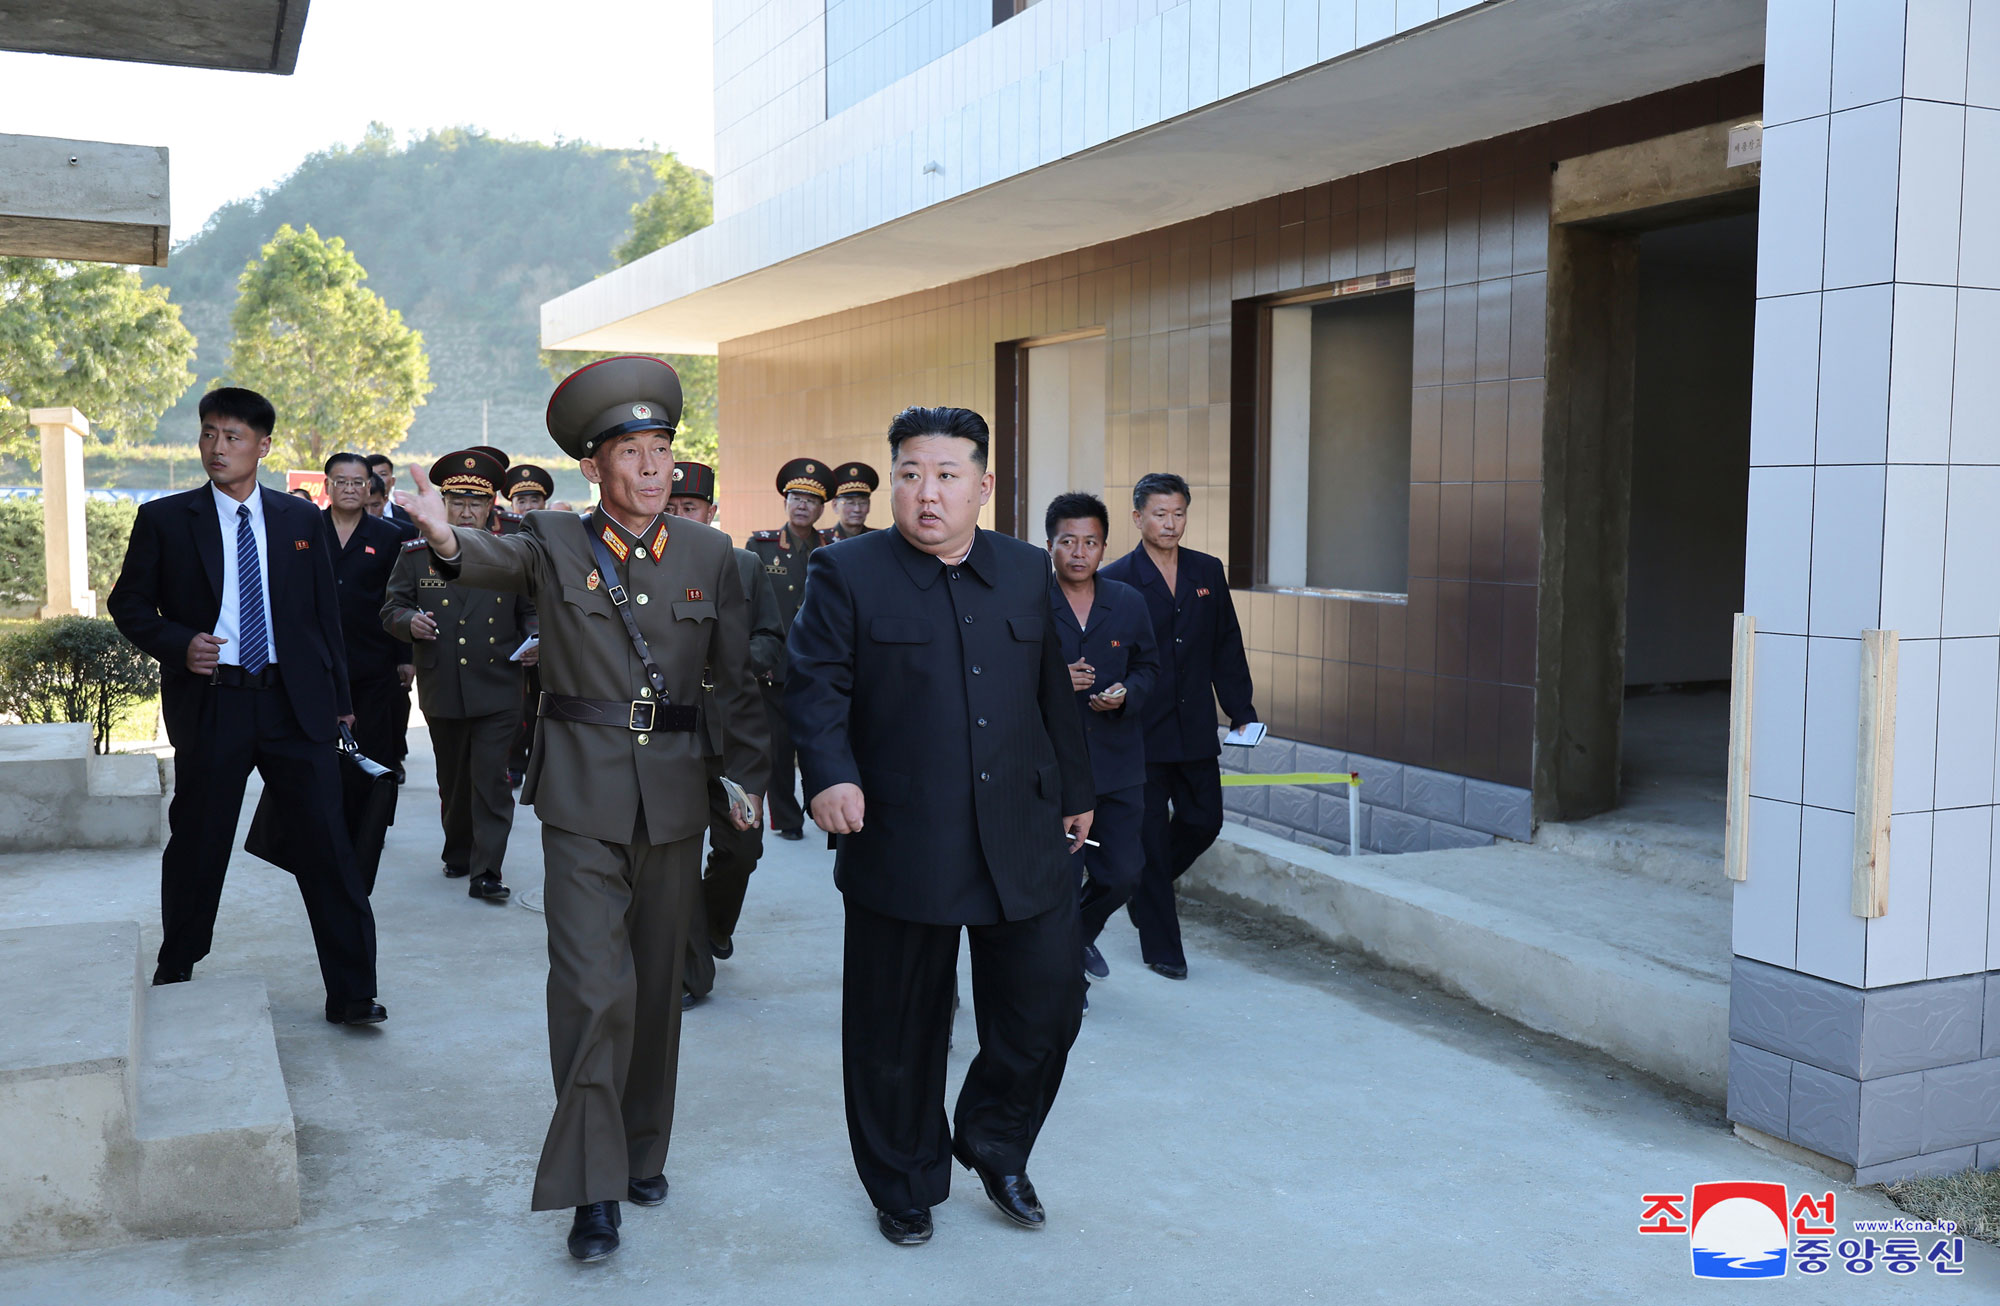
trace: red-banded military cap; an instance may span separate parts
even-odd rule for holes
[[[505,451],[493,446],[470,446],[468,451],[482,453],[492,458],[499,466],[503,474],[511,468],[511,457]]]
[[[433,464],[429,472],[429,480],[442,495],[497,496],[504,469],[488,452],[478,449],[467,449],[444,455]]]
[[[681,496],[694,497],[714,503],[716,488],[716,474],[712,468],[702,463],[690,461],[676,461],[669,497]]]
[[[870,496],[879,486],[879,475],[874,468],[864,463],[850,462],[839,467],[833,472],[834,498],[852,495]]]
[[[781,495],[800,492],[816,495],[823,500],[830,498],[831,469],[824,461],[808,458],[795,458],[781,465],[776,477],[776,488]]]
[[[604,442],[647,431],[675,432],[682,412],[682,389],[676,371],[660,359],[639,355],[621,355],[584,366],[558,385],[550,399],[545,418],[550,435],[566,454],[579,459],[590,458]]]
[[[554,483],[552,475],[541,467],[531,464],[519,464],[508,467],[503,482],[503,492],[510,498],[522,489],[537,490],[546,497],[554,494]]]

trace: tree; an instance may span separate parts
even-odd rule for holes
[[[658,188],[631,207],[632,230],[613,252],[619,266],[624,266],[713,222],[712,177],[685,164],[671,151],[652,158],[651,169]],[[659,355],[678,371],[683,387],[683,415],[673,446],[677,457],[719,467],[717,416],[717,359],[710,355]],[[559,382],[581,367],[615,354],[588,351],[544,350],[542,358],[552,377]]]
[[[197,345],[164,287],[146,287],[134,271],[119,266],[11,257],[0,258],[0,410],[74,406],[90,418],[94,443],[126,446],[149,439],[159,418],[195,380],[189,366]],[[22,412],[0,425],[0,454],[27,453],[31,459],[40,456]]]
[[[402,440],[432,384],[420,333],[404,325],[401,314],[361,284],[368,276],[341,238],[323,239],[310,225],[298,231],[286,223],[239,277],[228,373],[216,383],[241,385],[264,393],[276,407],[279,419],[273,442],[274,466],[319,467],[328,452],[341,448],[386,452]]]

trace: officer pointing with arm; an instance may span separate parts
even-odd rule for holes
[[[698,728],[704,668],[711,668],[724,723],[723,774],[750,794],[742,828],[757,824],[767,777],[763,713],[749,669],[749,615],[728,538],[713,529],[666,515],[682,389],[672,368],[654,358],[620,356],[579,369],[556,389],[546,415],[550,434],[601,492],[601,505],[588,515],[535,511],[511,536],[449,526],[439,497],[413,468],[418,494],[399,496],[428,542],[439,573],[481,588],[531,594],[536,599],[542,640],[538,731],[522,799],[535,805],[543,827],[550,1047],[557,1102],[541,1157],[531,1202],[536,1210],[574,1208],[568,1250],[578,1260],[600,1260],[619,1246],[620,1199],[652,1207],[664,1202],[681,1019],[680,993],[686,933],[697,888],[701,840],[709,815],[705,750]]]

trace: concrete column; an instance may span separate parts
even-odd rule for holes
[[[2000,896],[1993,883],[1996,693],[2000,680],[2000,179],[2000,0],[1770,0],[1745,610],[1757,619],[1746,879],[1735,891],[1729,1113],[1736,1122],[1852,1166],[1858,1183],[2000,1163]],[[1870,628],[1899,631],[1886,914],[1864,919],[1852,910],[1861,634]]]
[[[82,447],[90,429],[88,419],[74,408],[37,408],[30,411],[30,421],[39,431],[42,464],[47,602],[38,613],[43,619],[67,615],[97,615],[97,597],[89,587],[86,550],[85,493]]]

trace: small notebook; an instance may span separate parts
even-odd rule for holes
[[[1262,741],[1266,732],[1266,726],[1260,722],[1251,722],[1239,729],[1231,731],[1225,735],[1222,742],[1227,745],[1253,747]]]

